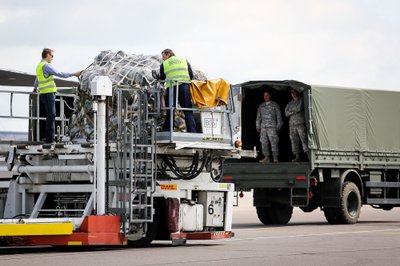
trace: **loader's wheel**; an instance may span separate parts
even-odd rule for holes
[[[342,195],[340,201],[340,207],[336,208],[324,208],[324,213],[326,218],[329,223],[334,224],[353,224],[357,222],[360,215],[361,209],[361,195],[359,190],[357,186],[352,182],[345,182],[342,186]]]
[[[274,224],[282,225],[286,224],[290,221],[293,211],[293,207],[286,205],[274,203],[271,207],[256,207],[257,209],[257,214],[259,219],[262,223],[267,225]]]
[[[135,247],[145,247],[150,245],[152,241],[156,238],[157,234],[157,222],[155,218],[153,218],[153,223],[149,223],[145,237],[142,238],[134,241],[128,240],[128,246]]]

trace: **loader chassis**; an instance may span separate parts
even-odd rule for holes
[[[232,227],[232,213],[234,185],[218,182],[222,179],[221,164],[225,158],[240,158],[240,151],[233,146],[233,131],[234,125],[229,119],[233,112],[231,99],[227,107],[215,111],[223,113],[223,135],[215,136],[206,136],[200,133],[159,132],[157,123],[162,113],[159,105],[161,94],[159,88],[133,89],[122,87],[114,88],[113,99],[100,95],[93,98],[96,103],[94,107],[95,121],[101,116],[101,102],[114,101],[117,107],[118,119],[116,138],[107,137],[103,140],[99,136],[109,125],[94,124],[96,138],[77,142],[61,141],[51,144],[36,142],[12,143],[4,157],[4,163],[1,167],[0,192],[0,239],[2,244],[9,245],[124,245],[141,246],[150,244],[154,240],[172,240],[172,244],[183,244],[188,240],[229,238],[233,236]],[[105,158],[103,169],[98,168],[100,158]],[[104,181],[98,179],[103,170]],[[102,140],[102,146],[95,140]],[[102,194],[102,184],[105,190]]]

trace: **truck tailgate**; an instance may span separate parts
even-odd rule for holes
[[[230,183],[235,183],[238,190],[242,190],[256,188],[307,188],[309,183],[309,163],[306,162],[302,163],[296,163],[288,162],[264,164],[256,162],[227,162],[223,165],[224,173],[223,182]]]

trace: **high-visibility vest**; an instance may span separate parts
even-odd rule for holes
[[[38,87],[40,94],[44,94],[53,93],[57,92],[57,88],[54,79],[54,75],[50,75],[46,78],[44,75],[43,66],[48,63],[46,62],[41,61],[37,66],[36,68],[36,72],[38,84]]]
[[[190,78],[188,68],[188,64],[186,60],[186,59],[174,56],[171,56],[171,57],[164,61],[163,63],[164,71],[166,77],[166,81],[165,85],[167,89],[168,88],[170,84],[169,80],[173,80],[173,85],[176,85],[176,81],[190,81]]]

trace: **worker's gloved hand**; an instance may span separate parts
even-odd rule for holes
[[[78,71],[74,73],[74,76],[79,77],[81,75],[81,71]]]

